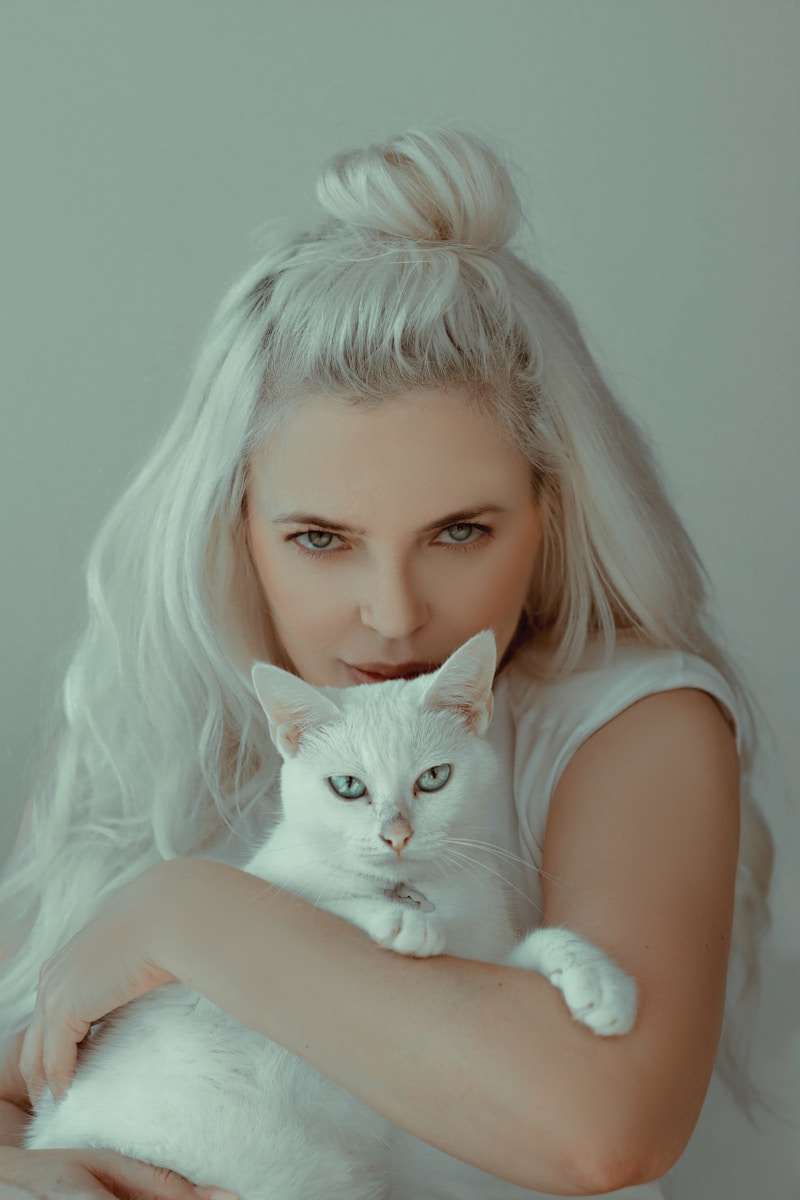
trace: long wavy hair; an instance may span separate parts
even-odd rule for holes
[[[751,1076],[750,1054],[762,940],[772,921],[769,900],[775,842],[752,794],[752,768],[759,741],[754,699],[714,631],[709,608],[710,580],[666,492],[647,440],[610,391],[583,338],[573,309],[557,287],[508,245],[524,221],[507,158],[471,132],[437,125],[333,156],[324,166],[315,190],[327,217],[311,232],[275,222],[261,228],[257,261],[228,289],[207,329],[181,407],[99,528],[86,560],[88,620],[62,662],[49,668],[53,698],[42,720],[42,749],[32,774],[23,828],[0,881],[0,915],[6,952],[0,973],[1,1034],[9,1038],[30,1023],[41,965],[101,908],[104,898],[160,859],[195,853],[265,794],[279,765],[249,673],[256,658],[293,669],[277,639],[246,543],[246,503],[249,460],[309,388],[369,407],[410,388],[457,385],[498,420],[531,463],[531,481],[545,518],[545,536],[513,655],[535,677],[558,678],[578,665],[589,638],[599,638],[608,660],[622,631],[655,647],[672,647],[701,656],[721,672],[734,690],[743,727],[740,859],[724,1024],[715,1066],[752,1124],[756,1104],[777,1115]]]

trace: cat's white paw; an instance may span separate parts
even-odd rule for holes
[[[369,925],[364,927],[374,941],[397,953],[419,957],[426,957],[441,954],[445,946],[444,928],[439,918],[433,917],[428,913],[404,904],[388,902],[370,914]]]
[[[529,934],[511,951],[506,964],[540,971],[561,993],[574,1018],[602,1036],[622,1035],[634,1027],[637,1009],[637,986],[634,980],[612,961],[604,951],[571,931],[561,928],[544,927]]]

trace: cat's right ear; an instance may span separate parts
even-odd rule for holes
[[[272,664],[256,662],[251,670],[251,677],[256,694],[268,719],[270,736],[284,758],[293,757],[300,749],[303,738],[308,732],[342,716],[342,711],[335,702],[295,675]]]

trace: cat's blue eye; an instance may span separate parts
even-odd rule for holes
[[[328,777],[328,782],[337,795],[345,799],[354,799],[362,797],[366,792],[366,787],[363,782],[355,777],[347,776],[336,776],[332,777]]]
[[[451,768],[450,764],[441,764],[427,770],[418,778],[417,783],[422,790],[428,792],[436,791],[445,785],[450,776]]]

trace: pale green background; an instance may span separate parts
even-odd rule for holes
[[[524,172],[514,179],[535,232],[534,257],[571,298],[609,380],[652,435],[677,505],[708,567],[727,638],[767,707],[777,739],[768,812],[778,838],[777,926],[770,950],[760,1059],[782,1074],[798,1059],[798,825],[780,798],[785,781],[796,798],[798,773],[798,368],[798,4],[713,0],[503,0],[277,2],[5,0],[0,5],[0,111],[3,115],[2,600],[2,856],[10,849],[22,808],[27,770],[35,755],[41,699],[62,678],[65,646],[85,620],[83,560],[99,522],[178,405],[203,327],[227,284],[252,260],[258,224],[275,215],[321,216],[314,197],[315,175],[327,155],[436,120],[458,120],[509,150]],[[713,1092],[698,1131],[676,1173],[692,1200],[784,1199],[796,1190],[797,1142],[783,1130],[759,1141]]]

